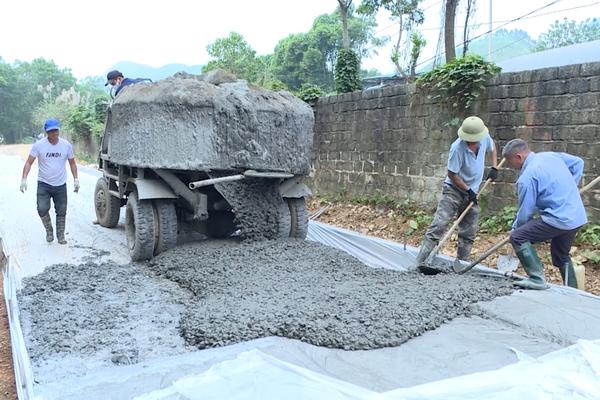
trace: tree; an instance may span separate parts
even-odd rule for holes
[[[467,0],[466,5],[465,19],[463,31],[463,46],[462,57],[465,57],[468,51],[469,45],[468,35],[469,29],[469,19],[474,15],[475,11],[475,0]]]
[[[390,12],[392,17],[398,24],[398,36],[391,57],[392,61],[401,75],[408,78],[408,75],[402,65],[401,59],[406,57],[410,52],[410,35],[415,27],[422,24],[424,20],[423,10],[418,7],[421,0],[364,0],[358,10],[359,13],[373,16],[382,8]],[[402,51],[401,47],[403,43],[403,33],[408,34],[407,46],[406,51]]]
[[[600,20],[597,18],[588,19],[579,23],[573,20],[567,20],[566,18],[561,21],[555,21],[551,26],[547,32],[541,34],[536,43],[534,50],[538,51],[566,46],[568,45],[600,39]]]
[[[348,13],[349,9],[352,4],[352,0],[337,0],[339,5],[340,14],[342,25],[342,49],[349,49],[350,47],[349,37],[348,30]]]
[[[339,51],[335,67],[335,86],[337,93],[343,93],[355,91],[361,89],[362,85],[360,79],[360,61],[354,50],[342,48]]]
[[[293,34],[279,41],[275,48],[271,64],[272,77],[281,81],[292,90],[298,90],[305,84],[316,85],[328,91],[332,90],[334,86],[334,67],[339,50],[342,46],[342,36],[341,17],[339,11],[329,14],[324,14],[316,18],[310,30],[305,33]],[[371,16],[355,15],[350,6],[347,19],[349,45],[357,54],[361,58],[369,55],[373,48],[377,48],[383,44],[384,40],[374,36],[373,32],[376,25],[375,18]]]
[[[247,80],[249,82],[255,83],[259,80],[260,62],[256,57],[256,53],[240,34],[235,32],[231,32],[228,37],[218,39],[207,47],[208,54],[215,59],[210,61],[203,67],[202,72],[205,73],[215,69],[224,69],[234,74],[238,78]]]
[[[455,18],[457,5],[459,0],[446,0],[445,4],[444,21],[444,32],[445,52],[446,62],[450,62],[456,58],[455,45],[454,33],[455,27]]]

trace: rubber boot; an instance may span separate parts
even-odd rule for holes
[[[67,244],[67,242],[65,238],[65,216],[57,216],[56,218],[56,222],[57,240],[59,244]]]
[[[40,217],[46,231],[46,239],[48,243],[51,243],[54,239],[54,234],[51,219],[49,215],[49,214],[44,215],[46,216]]]
[[[457,250],[457,259],[463,261],[468,261],[470,254],[471,254],[472,244],[461,243],[459,240],[459,244]]]
[[[529,277],[523,280],[515,282],[514,285],[525,289],[543,290],[548,288],[548,286],[545,282],[544,271],[543,265],[536,252],[533,246],[530,242],[526,242],[517,249],[516,253],[524,269]]]
[[[574,267],[571,260],[570,260],[559,268],[563,281],[564,285],[571,287],[577,288],[577,281]]]
[[[428,265],[427,260],[432,251],[437,244],[429,239],[425,238],[422,243],[421,247],[416,259],[416,263],[418,270],[422,273],[426,275],[434,275],[442,272],[442,268],[434,265]]]

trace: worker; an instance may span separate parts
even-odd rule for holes
[[[136,84],[142,82],[151,82],[151,80],[146,78],[137,78],[135,79],[125,78],[121,72],[117,70],[111,70],[107,75],[107,81],[105,84],[105,86],[111,85],[114,89],[114,93],[113,97],[115,97],[120,93],[122,89],[129,85]]]
[[[582,178],[584,163],[581,158],[566,153],[550,152],[533,153],[526,142],[521,139],[515,139],[508,142],[502,152],[510,168],[520,169],[520,173],[517,181],[518,209],[510,235],[511,243],[529,279],[514,283],[520,287],[530,289],[544,289],[548,287],[545,282],[544,267],[533,246],[534,243],[551,240],[551,256],[553,265],[559,268],[564,283],[572,287],[577,287],[575,272],[569,254],[570,248],[578,229],[587,222],[586,212],[577,186]],[[533,218],[537,211],[540,218]]]
[[[434,273],[431,266],[426,265],[426,260],[445,232],[449,223],[466,209],[470,202],[475,203],[458,226],[458,239],[457,258],[464,261],[468,260],[477,231],[478,225],[479,207],[477,203],[477,194],[484,174],[486,153],[491,160],[491,167],[486,179],[496,180],[497,176],[497,153],[495,145],[484,122],[478,116],[470,116],[463,121],[458,131],[458,138],[451,145],[448,157],[447,174],[443,184],[442,195],[432,222],[427,230],[416,260],[418,269],[422,272],[427,274]]]
[[[52,199],[56,215],[56,237],[59,244],[66,244],[65,233],[65,223],[67,207],[67,191],[66,184],[67,176],[65,164],[68,161],[74,180],[74,192],[78,192],[80,188],[77,168],[71,143],[64,139],[59,137],[60,124],[57,119],[47,119],[43,127],[48,136],[33,144],[28,157],[23,168],[20,191],[24,193],[27,189],[27,178],[33,163],[37,157],[39,167],[37,187],[37,210],[46,231],[46,239],[50,244],[54,239],[54,233],[49,212]]]

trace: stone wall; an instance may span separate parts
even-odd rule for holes
[[[311,186],[317,194],[346,193],[350,196],[372,196],[378,193],[388,195],[400,200],[407,199],[434,206],[441,191],[441,184],[446,173],[446,165],[449,146],[456,138],[456,128],[449,125],[451,119],[463,116],[451,115],[446,104],[433,102],[413,84],[391,86],[321,98],[315,107],[315,137]],[[590,63],[515,73],[499,74],[488,82],[488,87],[481,100],[473,108],[472,114],[479,115],[487,124],[500,152],[506,142],[517,137],[528,140],[534,151],[565,151],[582,157],[585,161],[584,184],[600,174],[600,63]],[[489,190],[486,203],[490,212],[499,210],[506,205],[514,205],[516,201],[514,182],[517,175],[514,170],[503,170],[497,183]],[[600,185],[594,190],[585,195],[584,199],[595,222],[600,221]]]

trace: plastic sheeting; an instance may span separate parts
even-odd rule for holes
[[[600,398],[600,333],[599,324],[600,298],[571,289],[553,286],[550,290],[542,292],[522,292],[481,305],[487,314],[498,316],[498,324],[490,327],[488,319],[464,318],[454,321],[396,348],[362,352],[350,352],[312,347],[300,342],[296,349],[291,341],[281,338],[267,338],[222,348],[192,352],[184,355],[146,361],[137,365],[107,368],[73,380],[34,385],[33,375],[20,327],[16,293],[19,288],[21,271],[16,260],[9,255],[5,261],[4,282],[11,327],[11,334],[19,394],[21,399],[154,399],[254,399],[258,398],[315,399],[457,399],[570,398],[591,399]],[[412,263],[416,249],[392,242],[374,238],[311,221],[309,228],[309,238],[341,249],[374,267],[405,269]],[[428,383],[405,388],[378,391],[368,388],[393,385],[395,379],[399,382],[411,373],[426,374],[429,369]],[[437,381],[436,377],[458,376],[463,370],[455,363],[471,349],[479,363],[476,371],[491,370]],[[501,360],[497,355],[507,350],[521,360],[499,369],[497,365],[507,365],[506,358]],[[547,353],[551,349],[585,336],[589,341],[581,340],[568,348]],[[544,356],[530,357],[521,351],[528,346]],[[384,386],[369,383],[380,376],[386,376],[388,380]],[[510,327],[517,327],[523,332],[516,341]],[[505,343],[519,343],[518,350],[509,351]],[[394,363],[408,357],[404,365]],[[483,364],[482,359],[492,361],[489,365]],[[322,354],[336,354],[334,358]],[[521,313],[510,312],[520,309]]]

